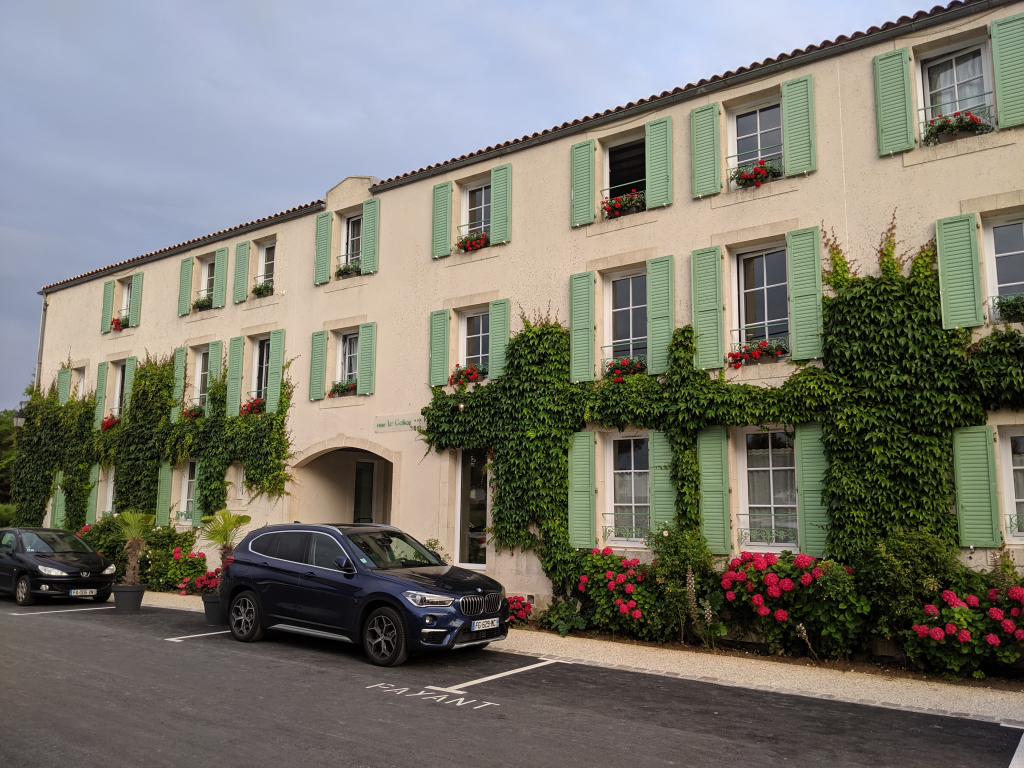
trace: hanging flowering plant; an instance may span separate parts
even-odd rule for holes
[[[185,408],[181,412],[181,417],[189,422],[193,422],[204,415],[204,410],[202,406],[197,404],[193,404]]]
[[[109,414],[101,420],[101,431],[107,431],[120,423],[120,418],[112,414]]]
[[[213,308],[212,297],[208,295],[197,298],[192,304],[192,310],[197,311],[204,311]]]
[[[769,340],[754,341],[741,345],[738,350],[727,353],[726,364],[737,369],[746,363],[765,362],[778,359],[790,352],[787,338],[778,338]]]
[[[361,274],[361,259],[357,257],[352,259],[347,263],[340,264],[335,273],[337,278],[340,278],[357,275]]]
[[[449,379],[449,386],[465,386],[471,383],[475,383],[487,376],[487,366],[479,366],[475,363],[471,363],[463,368],[457,364]]]
[[[619,357],[609,360],[605,365],[605,378],[612,378],[615,383],[623,383],[625,376],[645,373],[647,369],[645,359],[638,356],[630,357]]]
[[[969,110],[955,112],[949,116],[939,115],[929,121],[925,129],[922,141],[923,146],[939,144],[941,134],[950,134],[955,137],[960,133],[970,133],[979,135],[990,132],[995,129],[989,122],[974,114]]]
[[[762,158],[751,164],[744,164],[731,171],[729,178],[740,188],[753,187],[759,187],[764,183],[782,177],[784,172],[780,158],[766,159]]]
[[[334,382],[328,395],[329,398],[339,397],[356,390],[357,382],[354,380],[346,380],[344,381],[336,381]]]
[[[247,415],[262,414],[265,410],[265,398],[257,397],[249,400],[240,407],[240,415]]]
[[[604,211],[605,218],[616,218],[626,213],[629,208],[636,208],[638,212],[646,209],[645,196],[645,191],[637,192],[634,188],[628,193],[613,197],[607,197],[603,199],[601,204]]]
[[[251,292],[254,297],[261,298],[267,296],[272,295],[274,291],[274,284],[272,280],[257,284],[253,287]]]
[[[460,236],[457,241],[456,246],[461,252],[475,251],[490,245],[489,236],[489,232],[485,231],[472,231],[467,234]]]
[[[112,319],[110,327],[112,331],[121,331],[125,327],[127,327],[127,322],[118,316]]]
[[[522,596],[511,596],[508,598],[509,604],[509,612],[510,626],[516,627],[527,624],[532,613],[532,604],[526,601],[526,598]]]

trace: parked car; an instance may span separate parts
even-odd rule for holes
[[[115,564],[94,550],[79,537],[63,530],[44,528],[0,528],[0,592],[13,592],[17,603],[24,606],[32,605],[40,596],[63,597],[90,597],[99,603],[109,599],[116,569]]]
[[[271,525],[248,534],[224,563],[220,587],[221,603],[234,638],[246,643],[261,639],[268,628],[361,644],[371,663],[383,666],[400,665],[410,653],[480,646],[507,637],[509,618],[508,602],[501,584],[481,573],[445,564],[438,555],[396,527],[371,524],[303,525]]]

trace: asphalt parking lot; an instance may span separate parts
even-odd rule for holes
[[[383,669],[368,664],[357,646],[271,631],[262,643],[243,644],[205,624],[201,613],[146,607],[139,614],[122,616],[88,601],[54,601],[24,609],[0,596],[0,767],[71,766],[79,767],[244,765],[445,766],[690,766],[783,765],[939,767],[1010,767],[1023,732],[999,724],[885,709],[537,659],[491,650],[467,650],[413,659],[402,667]]]

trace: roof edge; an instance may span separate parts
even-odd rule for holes
[[[580,118],[521,140],[514,139],[495,147],[421,169],[370,186],[369,191],[374,194],[515,152],[598,127],[693,99],[812,62],[833,57],[903,35],[1014,3],[1020,0],[967,0],[957,7],[957,0],[946,6],[937,6],[926,12],[920,11],[915,15],[926,13],[924,18],[900,17],[908,21],[886,22],[893,25],[850,37],[842,34],[835,39],[847,38],[841,42],[831,43],[825,47],[813,44],[796,55],[778,54],[786,59],[727,76],[713,76],[711,83],[702,79],[697,85],[674,89],[679,92],[642,99],[644,103],[617,109],[607,114]]]

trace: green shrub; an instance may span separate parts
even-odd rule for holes
[[[0,527],[14,526],[15,506],[12,502],[11,504],[0,504]]]
[[[665,627],[677,627],[680,640],[685,640],[687,627],[696,639],[708,644],[725,632],[720,622],[708,620],[708,611],[714,617],[720,609],[723,598],[718,586],[719,576],[714,569],[714,559],[700,530],[683,528],[673,525],[651,533],[645,542],[654,555],[654,561],[649,570],[661,593],[659,607]]]
[[[110,560],[114,562],[117,568],[115,581],[120,582],[125,573],[127,565],[127,557],[124,540],[120,536],[120,531],[113,516],[104,516],[97,522],[82,527],[82,539],[91,547]]]
[[[615,555],[610,546],[603,550],[593,549],[591,553],[581,558],[583,572],[578,576],[577,591],[581,600],[591,607],[586,613],[588,625],[596,629],[620,632],[649,640],[664,640],[668,634],[673,634],[678,622],[673,615],[662,610],[662,591],[652,575],[650,566],[644,565],[637,559],[628,559]]]
[[[556,630],[563,637],[567,636],[572,629],[581,630],[586,628],[587,622],[581,611],[581,602],[576,599],[564,599],[556,596],[549,608],[539,615],[540,626]]]
[[[196,534],[194,530],[179,532],[173,527],[156,527],[146,535],[146,544],[141,571],[149,589],[157,591],[174,591],[185,576],[192,578],[203,575],[207,571],[205,557],[189,557],[193,552],[196,541]]]

